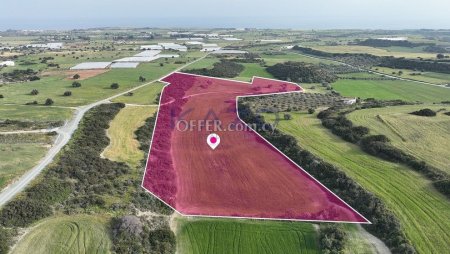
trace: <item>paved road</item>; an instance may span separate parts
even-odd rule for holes
[[[59,152],[69,141],[79,124],[85,113],[91,109],[101,104],[110,103],[111,100],[151,84],[159,80],[160,79],[156,79],[118,94],[91,104],[75,108],[75,110],[73,118],[65,123],[66,124],[55,131],[59,134],[58,135],[53,145],[42,160],[34,167],[16,181],[1,191],[0,196],[0,207],[5,204],[24,189],[31,181],[43,171],[46,166],[50,164]],[[196,62],[201,60],[207,56],[207,55],[184,65],[172,72],[172,73],[180,70]]]

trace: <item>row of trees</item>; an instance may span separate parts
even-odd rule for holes
[[[354,109],[332,107],[319,113],[317,118],[321,119],[323,126],[329,129],[335,134],[347,141],[358,145],[366,152],[382,159],[398,163],[401,163],[421,173],[428,178],[433,181],[434,186],[443,194],[450,198],[450,193],[449,176],[443,171],[432,166],[397,148],[392,145],[387,137],[383,135],[369,135],[369,129],[362,126],[353,126],[353,124],[345,115],[353,111]]]
[[[272,130],[262,127],[267,126],[262,116],[255,115],[250,109],[248,105],[239,103],[239,116],[247,123],[256,126],[256,130],[271,143],[319,181],[335,193],[371,221],[372,225],[365,225],[366,229],[385,242],[394,253],[416,253],[405,236],[398,220],[392,212],[387,209],[380,199],[363,188],[341,170],[335,166],[322,160],[299,146],[295,138],[282,133],[276,129]]]
[[[312,64],[301,62],[294,62],[291,61],[283,63],[278,63],[265,69],[275,77],[279,79],[296,82],[309,83],[319,83],[326,82],[331,83],[337,81],[337,76],[326,69]]]

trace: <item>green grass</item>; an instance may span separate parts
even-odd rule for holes
[[[430,164],[450,174],[450,139],[450,116],[440,113],[435,117],[422,117],[409,114],[410,113],[425,108],[429,108],[436,111],[442,108],[450,109],[450,105],[409,105],[407,106],[399,106],[383,108],[378,108],[355,111],[348,115],[348,118],[358,125],[369,127],[372,134],[382,134],[387,136],[391,141],[393,145]]]
[[[178,218],[179,228],[177,234],[177,248],[180,253],[258,253],[262,254],[267,253],[281,253],[285,254],[290,253],[318,253],[318,243],[317,234],[312,225],[308,223],[294,222],[261,221],[239,220],[211,219],[188,219]]]
[[[381,198],[386,205],[391,209],[398,218],[408,237],[417,250],[421,253],[444,253],[448,251],[450,235],[448,228],[450,228],[450,202],[433,188],[431,182],[415,171],[397,164],[388,162],[366,154],[357,146],[347,142],[334,135],[322,126],[319,119],[314,115],[309,115],[305,113],[291,113],[293,120],[281,121],[278,126],[280,130],[296,137],[299,145],[326,161],[339,167],[349,176],[366,189]],[[275,117],[266,114],[266,118],[269,122]]]
[[[439,102],[447,100],[450,98],[450,89],[446,88],[429,85],[414,83],[414,82],[395,80],[339,80],[331,85],[333,88],[344,96],[353,97],[385,99],[399,99],[407,101],[435,102]]]
[[[395,48],[397,47],[385,48],[378,48],[366,46],[350,45],[339,45],[337,46],[315,46],[312,48],[319,50],[332,53],[365,53],[380,56],[389,56],[411,58],[415,58],[419,57],[431,59],[435,59],[437,54],[431,53],[421,52],[420,50],[401,47]]]
[[[3,121],[7,119],[11,120],[32,121],[62,121],[70,118],[72,114],[73,110],[68,108],[47,107],[39,106],[13,105],[0,105],[0,121]]]
[[[253,77],[255,76],[267,78],[274,78],[271,74],[266,71],[265,67],[260,66],[258,63],[244,63],[242,64],[245,68],[243,72],[241,72],[239,76],[233,79],[250,82]]]
[[[145,120],[156,112],[157,108],[149,106],[127,106],[121,110],[110,124],[110,126],[107,132],[110,139],[110,145],[104,149],[103,155],[110,160],[128,163],[132,167],[137,168],[145,154],[139,149],[139,143],[135,138],[134,132],[143,125]]]
[[[347,234],[347,241],[343,252],[346,253],[359,253],[363,254],[372,253],[377,253],[377,251],[371,243],[369,243],[366,239],[362,237],[361,232],[358,228],[358,226],[354,224],[343,224],[344,229]]]
[[[35,100],[42,104],[48,98],[53,98],[55,105],[70,106],[77,106],[87,104],[98,100],[103,99],[141,84],[138,80],[139,76],[143,76],[149,81],[159,78],[171,72],[180,66],[172,63],[166,64],[163,67],[159,66],[159,62],[141,64],[137,69],[113,69],[108,72],[102,74],[85,80],[80,81],[83,87],[77,88],[71,88],[72,81],[65,79],[65,76],[55,76],[43,78],[38,81],[5,85],[0,88],[0,93],[6,97],[0,101],[3,103],[22,104]],[[67,90],[72,91],[72,96],[66,97],[61,95]],[[111,89],[110,85],[115,82],[120,85],[119,89]],[[30,95],[31,89],[37,89],[40,93],[34,96]]]
[[[398,77],[405,78],[420,81],[436,84],[449,84],[450,82],[450,74],[431,72],[419,72],[406,69],[394,69],[386,67],[376,67],[371,70],[390,75],[394,72],[399,73],[397,72],[401,71],[404,73],[401,75],[393,75]],[[421,75],[412,75],[412,73],[421,73]]]
[[[151,84],[134,91],[132,96],[121,96],[113,100],[113,102],[120,102],[130,104],[152,105],[156,104],[155,101],[157,98],[162,89],[166,84],[160,82],[156,82]]]
[[[16,247],[12,250],[12,254],[32,253],[37,254],[45,254],[49,253],[58,254],[94,253],[98,254],[103,253],[111,253],[110,250],[112,244],[110,238],[107,228],[107,219],[96,216],[77,215],[75,216],[69,216],[55,217],[44,220],[34,227],[19,241]]]

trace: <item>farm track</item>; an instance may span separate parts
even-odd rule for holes
[[[52,147],[41,161],[34,167],[16,181],[2,190],[0,194],[0,207],[5,204],[24,189],[34,179],[44,170],[46,166],[50,164],[59,152],[69,141],[79,124],[85,113],[96,106],[107,103],[116,98],[139,89],[158,81],[161,78],[158,78],[115,95],[84,106],[77,107],[71,120],[67,121],[65,125],[57,130],[58,135]],[[176,72],[207,57],[207,55],[201,57],[196,60],[182,66],[173,71],[168,74]]]

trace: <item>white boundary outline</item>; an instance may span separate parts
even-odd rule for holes
[[[154,127],[150,143],[147,159],[141,184],[141,187],[173,210],[181,216],[205,218],[215,218],[238,219],[260,220],[279,221],[315,222],[339,223],[358,224],[372,224],[370,221],[357,211],[324,185],[296,163],[263,137],[240,118],[238,111],[238,104],[239,98],[262,96],[293,93],[300,93],[305,90],[296,83],[273,79],[254,76],[252,77],[251,82],[222,78],[193,74],[175,71],[159,79],[158,81],[166,84],[161,91]],[[291,84],[299,87],[300,91],[285,92],[261,94],[242,96],[236,96],[236,114],[239,120],[248,127],[261,138],[280,153],[291,162],[304,172],[321,186],[350,208],[353,211],[367,221],[365,222],[338,221],[322,220],[292,219],[278,218],[245,217],[237,216],[218,216],[212,215],[190,214],[184,214],[179,211],[167,203],[159,197],[144,187],[144,182],[147,171],[148,162],[150,157],[154,135],[156,128],[160,110],[161,100],[164,90],[170,83],[162,80],[172,75],[177,73],[180,74],[213,79],[243,83],[252,85],[255,78],[269,80]]]

